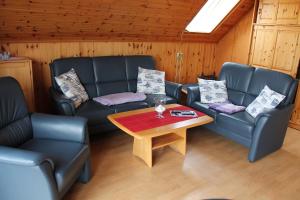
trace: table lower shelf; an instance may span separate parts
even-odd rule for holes
[[[171,133],[164,135],[153,138],[152,139],[152,150],[154,150],[162,147],[167,146],[171,144],[184,139],[184,138],[174,133]]]

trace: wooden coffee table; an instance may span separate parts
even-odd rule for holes
[[[196,118],[189,118],[182,121],[160,126],[153,128],[143,130],[135,131],[130,130],[129,128],[118,122],[119,118],[133,116],[149,112],[153,112],[155,108],[144,108],[146,109],[141,109],[108,115],[108,119],[115,125],[126,133],[134,137],[133,150],[133,154],[138,157],[145,161],[146,164],[150,167],[152,167],[152,151],[162,147],[169,146],[183,155],[185,155],[186,151],[186,133],[187,129],[209,123],[213,121],[211,117],[206,115]],[[165,106],[168,108],[175,108],[181,105],[175,104],[170,104]]]

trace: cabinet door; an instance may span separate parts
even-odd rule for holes
[[[275,24],[276,22],[276,17],[278,6],[278,1],[276,0],[260,0],[259,5],[258,13],[257,18],[257,23],[260,24]]]
[[[273,69],[287,73],[295,77],[297,72],[298,62],[299,58],[296,54],[298,47],[299,49],[298,44],[299,32],[295,31],[287,30],[278,30],[274,59],[272,69]]]
[[[276,23],[279,24],[298,24],[299,10],[300,5],[300,1],[298,0],[279,0],[278,7]]]
[[[252,46],[251,54],[252,58],[251,60],[251,64],[255,66],[270,68],[272,66],[274,53],[276,37],[276,30],[270,29],[256,29],[254,34],[254,38]]]

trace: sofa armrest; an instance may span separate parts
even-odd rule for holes
[[[75,113],[75,107],[73,101],[68,98],[60,92],[59,92],[52,87],[50,87],[50,94],[54,101],[60,113],[66,115],[74,115]]]
[[[199,86],[194,85],[196,86],[191,86],[187,87],[187,105],[190,106],[193,102],[198,101],[200,101],[200,93]]]
[[[166,92],[167,96],[173,97],[174,98],[178,101],[180,100],[181,96],[181,90],[182,84],[174,83],[176,82],[165,81],[166,88]]]
[[[29,167],[41,165],[43,162],[47,162],[54,170],[54,164],[52,160],[43,154],[26,150],[15,148],[3,146],[0,146],[0,163],[3,164],[7,164],[23,166],[29,166]]]
[[[282,147],[288,125],[294,106],[295,105],[291,104],[283,108],[277,109],[272,109],[268,112],[259,114],[255,119],[255,129],[254,129],[252,141],[248,157],[249,161],[254,161],[261,158],[266,155],[271,153]]]
[[[32,126],[33,128],[33,134],[35,138],[43,138],[59,140],[63,140],[70,141],[87,144],[88,142],[87,119],[79,117],[61,116],[35,113],[31,115]]]

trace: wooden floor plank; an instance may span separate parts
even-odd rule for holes
[[[166,200],[177,199],[192,200],[210,198],[219,198],[242,199],[250,200],[255,199],[266,200],[297,199],[300,195],[300,131],[289,128],[284,145],[282,149],[254,163],[249,163],[247,159],[248,150],[244,147],[211,132],[204,128],[199,127],[189,130],[187,136],[187,152],[185,157],[168,148],[168,147],[154,151],[154,164],[153,168],[149,168],[139,159],[132,155],[132,137],[119,131],[99,137],[92,137],[91,144],[93,171],[93,179],[87,184],[75,184],[65,198],[68,200],[104,200],[108,199],[129,200],[141,199],[146,200],[151,199]]]

